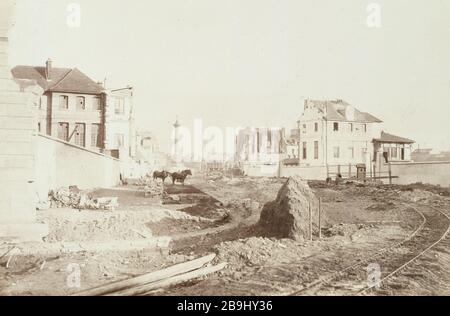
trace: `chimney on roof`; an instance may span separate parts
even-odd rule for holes
[[[51,79],[52,62],[52,60],[50,58],[46,61],[46,67],[45,71],[46,79],[49,80]]]

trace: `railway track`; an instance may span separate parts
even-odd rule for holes
[[[327,277],[318,280],[291,294],[291,296],[312,295],[361,295],[391,293],[400,287],[404,287],[405,284],[394,282],[396,276],[416,262],[429,251],[443,243],[450,243],[450,239],[446,238],[450,231],[450,218],[447,213],[428,205],[420,205],[420,211],[415,204],[413,208],[422,218],[422,222],[410,236],[401,242],[387,248],[381,250],[369,257],[339,271]],[[370,273],[377,273],[378,280],[370,280],[367,268],[371,265],[378,265],[380,268],[379,272],[373,271]]]

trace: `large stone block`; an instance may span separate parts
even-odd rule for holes
[[[310,208],[313,226],[313,233],[318,233],[318,199],[308,185],[308,183],[298,176],[294,176],[287,181],[280,190],[276,200],[265,205],[261,213],[259,225],[263,233],[268,237],[289,238],[296,240],[308,239],[309,234]]]

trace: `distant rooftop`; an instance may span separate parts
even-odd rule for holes
[[[57,68],[51,66],[51,61],[47,61],[47,66],[25,66],[21,65],[17,66],[12,69],[12,74],[15,79],[22,79],[35,80],[39,86],[40,86],[47,92],[56,92],[98,94],[102,93],[104,90],[102,86],[91,79],[77,68]]]
[[[366,112],[362,112],[355,108],[345,101],[341,100],[306,100],[305,106],[313,105],[319,109],[319,111],[323,112],[326,120],[333,121],[340,121],[347,122],[347,121],[363,123],[382,123],[382,121],[376,117]]]

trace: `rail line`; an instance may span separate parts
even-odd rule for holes
[[[308,295],[364,295],[369,291],[373,290],[380,284],[392,278],[397,274],[444,240],[450,231],[450,217],[445,213],[440,210],[428,205],[420,205],[420,207],[425,209],[418,210],[415,206],[410,205],[422,218],[422,222],[413,233],[402,241],[398,243],[380,250],[365,259],[332,274],[332,275],[318,280],[291,294],[289,296]],[[379,263],[384,271],[379,283],[368,284],[366,266],[371,263]]]
[[[412,258],[380,280],[380,284],[386,283],[386,281],[392,278],[399,273],[404,270],[430,250],[434,248],[445,240],[450,232],[450,224],[444,234],[438,239],[438,240],[422,251],[419,254]],[[365,289],[360,291],[357,295],[363,295],[376,288],[376,285],[370,285]],[[434,207],[428,206],[438,212],[445,216],[450,223],[450,216]]]

